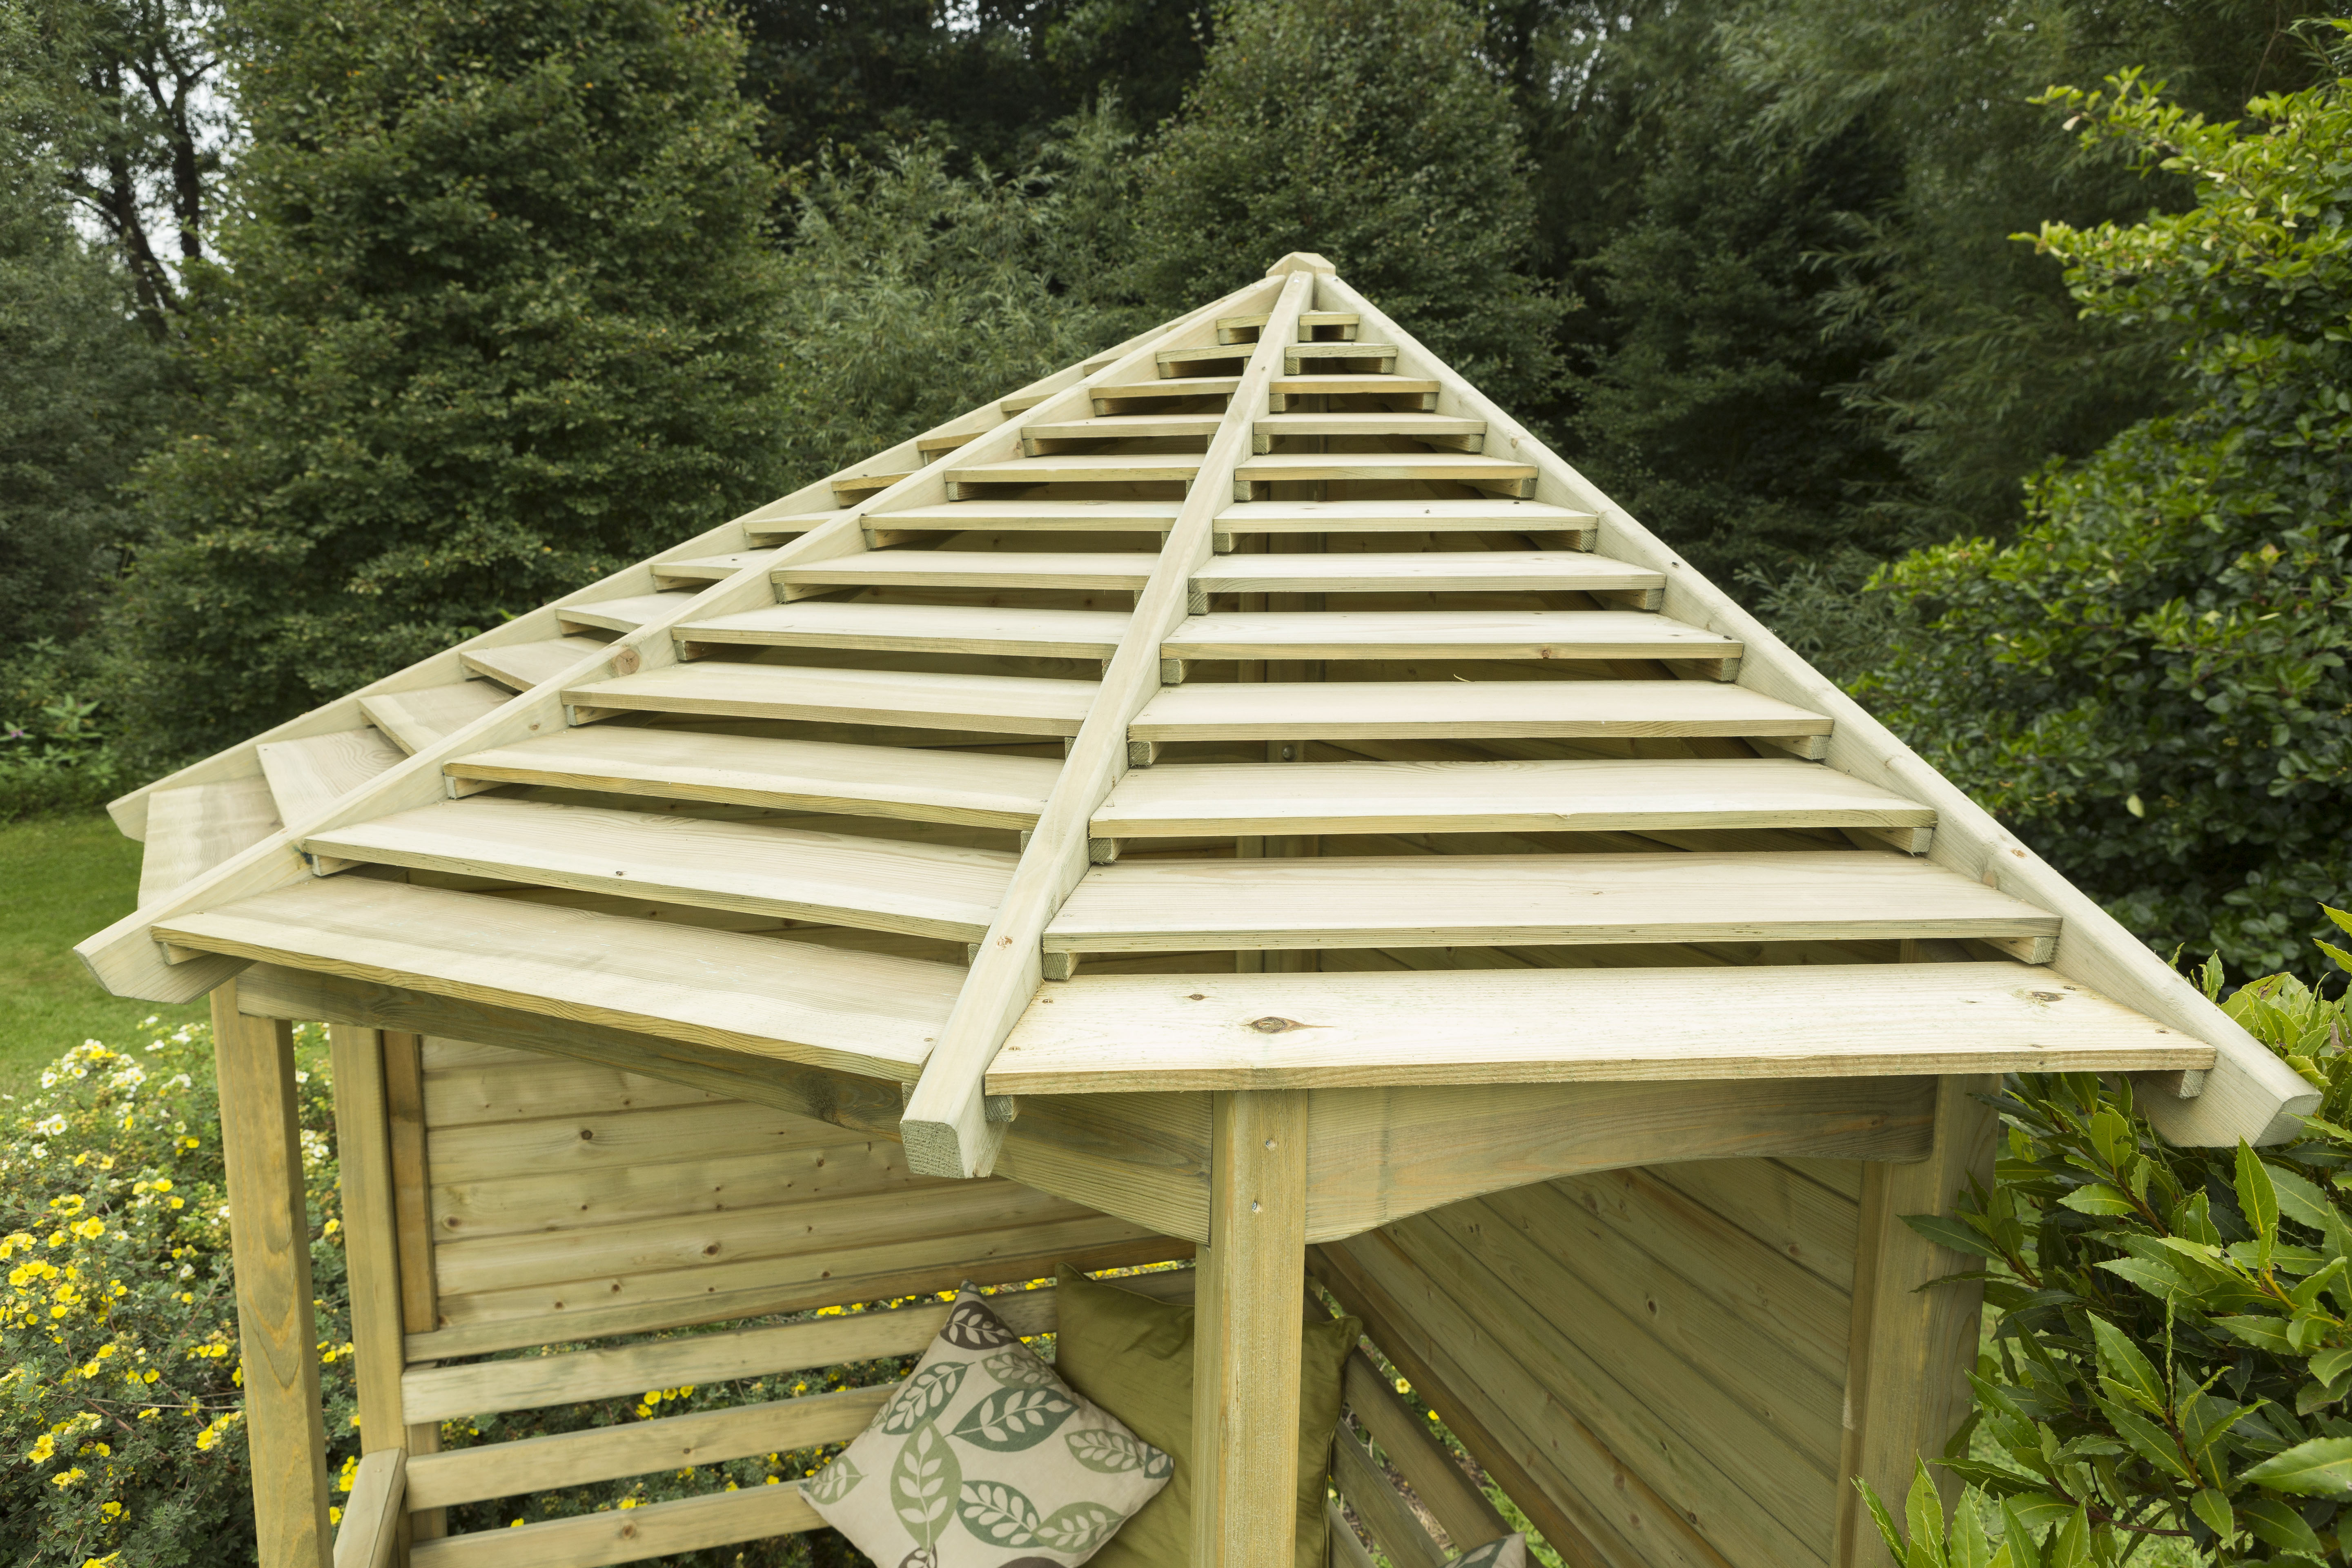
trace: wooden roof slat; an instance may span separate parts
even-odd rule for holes
[[[1031,425],[1023,429],[1024,445],[1047,440],[1135,439],[1167,437],[1205,438],[1214,435],[1223,420],[1220,415],[1123,414],[1098,416],[1085,419]]]
[[[2212,1047],[2045,971],[2011,961],[1967,963],[1726,967],[1664,972],[1638,968],[1087,977],[1048,986],[1015,1026],[986,1079],[988,1092],[1016,1094],[1555,1081],[1822,1077],[2195,1068],[2210,1063]]]
[[[901,586],[1065,589],[1078,591],[1139,589],[1148,579],[1158,556],[1145,552],[989,552],[928,550],[886,550],[859,552],[816,562],[780,568],[772,574],[778,583],[799,587]]]
[[[1012,484],[1191,482],[1202,463],[1202,454],[1176,452],[1127,453],[1067,453],[975,464],[949,470],[947,479],[951,497],[963,486]]]
[[[1157,398],[1231,396],[1239,387],[1241,376],[1228,375],[1165,377],[1158,380],[1099,384],[1091,390],[1097,408],[1108,400],[1129,398]]]
[[[1741,642],[1659,615],[1629,611],[1326,611],[1219,613],[1191,617],[1161,642],[1162,657],[1202,659],[1397,659],[1433,656],[1474,659],[1737,659],[1744,652]]]
[[[772,543],[812,532],[841,516],[841,510],[790,511],[782,510],[792,498],[751,514],[743,520],[745,536],[753,543]]]
[[[1537,501],[1483,497],[1475,500],[1414,500],[1235,502],[1220,512],[1214,525],[1220,534],[1499,531],[1591,533],[1598,523],[1596,514]]]
[[[143,905],[163,896],[280,829],[281,814],[265,777],[247,777],[179,787],[150,795],[148,831],[142,860],[138,901]]]
[[[1234,554],[1215,556],[1194,574],[1194,585],[1213,593],[1451,592],[1573,591],[1654,592],[1664,588],[1663,574],[1603,556],[1580,551],[1447,551],[1388,553]]]
[[[343,794],[398,763],[407,754],[381,731],[369,726],[327,735],[262,744],[256,751],[282,823],[299,823],[316,816]]]
[[[1108,659],[1116,650],[1130,618],[1125,612],[1005,608],[990,606],[891,605],[808,600],[677,626],[675,635],[681,643],[716,643],[1015,657]]]
[[[1460,452],[1347,452],[1320,454],[1282,453],[1253,456],[1244,459],[1235,469],[1236,500],[1246,500],[1245,486],[1253,482],[1444,480],[1475,484],[1531,485],[1537,475],[1535,465],[1507,458]]]
[[[217,909],[159,921],[158,937],[182,946],[636,1031],[782,1061],[800,1061],[885,1079],[905,1077],[925,1058],[963,979],[959,967],[343,875],[300,883]]]
[[[580,636],[565,636],[541,640],[499,645],[465,650],[461,657],[466,668],[519,692],[528,690],[575,666],[607,645],[599,639]]]
[[[541,739],[478,752],[444,764],[446,775],[459,780],[575,789],[653,797],[1013,828],[1032,826],[1059,770],[1052,760],[598,724],[568,729]]]
[[[559,624],[569,629],[583,626],[625,633],[675,611],[682,602],[677,590],[665,591],[558,606]]]
[[[1273,409],[1280,411],[1286,395],[1414,395],[1429,400],[1440,389],[1437,381],[1394,374],[1354,374],[1331,373],[1308,375],[1276,376],[1268,384]]]
[[[1576,738],[1658,736],[1824,736],[1832,731],[1830,719],[1741,687],[1714,682],[1664,680],[1357,681],[1182,685],[1165,688],[1148,701],[1129,728],[1135,740],[1160,741],[1388,738]]]
[[[1183,503],[1172,500],[1039,499],[1013,500],[970,500],[868,515],[868,524],[877,529],[946,531],[1149,531],[1165,534],[1173,525]]]
[[[1275,413],[1257,416],[1254,425],[1259,436],[1371,436],[1375,435],[1466,437],[1484,437],[1488,424],[1484,419],[1412,411],[1397,412],[1340,411],[1318,413]]]
[[[1774,851],[1742,853],[1492,855],[1131,862],[1089,869],[1045,930],[1047,952],[1138,952],[1232,949],[1867,940],[1911,938],[2049,939],[2058,935],[2059,918],[1922,859],[1876,851]]]
[[[305,837],[305,851],[342,859],[641,898],[658,901],[964,941],[983,935],[1017,857],[1005,852],[901,842],[760,823],[483,796],[425,807]]]
[[[1315,833],[1604,831],[1933,826],[1933,809],[1823,768],[1790,759],[1679,759],[1661,761],[1413,762],[1167,764],[1127,772],[1092,818],[1091,834],[1107,838]]]
[[[761,559],[766,552],[749,551],[711,556],[682,558],[651,563],[650,569],[656,581],[667,583],[700,584],[722,581]]]
[[[581,708],[881,725],[1047,736],[1075,736],[1093,701],[1097,683],[1036,678],[792,668],[703,660],[582,685],[564,690],[563,701]]]
[[[1308,364],[1334,361],[1351,362],[1369,359],[1377,360],[1383,374],[1393,368],[1397,353],[1395,344],[1365,341],[1325,342],[1294,342],[1284,346],[1282,372],[1285,376],[1298,375]]]
[[[410,754],[425,750],[504,704],[512,694],[498,683],[487,679],[470,679],[445,685],[362,696],[357,706],[368,721]]]

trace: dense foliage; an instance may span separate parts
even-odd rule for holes
[[[2036,243],[2067,262],[2069,285],[2089,313],[2174,338],[2193,397],[2182,410],[2137,424],[2083,463],[2052,466],[2029,487],[2027,527],[2006,547],[1980,538],[1924,551],[1892,568],[1885,586],[1917,612],[1862,686],[1895,727],[1974,790],[2151,942],[2217,948],[2229,963],[2261,973],[2305,958],[2305,910],[2352,883],[2352,692],[2344,660],[2352,635],[2352,80],[2255,101],[2256,126],[2208,123],[2126,73],[2105,92],[2054,91],[2093,140],[2120,139],[2146,162],[2197,181],[2197,205],[2136,225],[2046,226]]]
[[[235,206],[187,308],[192,395],[184,431],[147,469],[142,487],[155,527],[118,601],[121,718],[168,752],[220,746],[595,577],[773,493],[780,404],[774,343],[782,271],[764,229],[774,181],[751,149],[752,110],[735,90],[740,42],[720,16],[662,0],[513,0],[322,9],[290,0],[238,0],[236,88],[253,138],[231,186]]]
[[[1975,1443],[1964,1433],[1941,1462],[1990,1505],[1963,1508],[1947,1533],[1930,1486],[1910,1499],[1911,1546],[1895,1546],[1897,1562],[1964,1564],[2048,1568],[2121,1563],[2157,1541],[2188,1541],[2216,1563],[2343,1563],[2352,1537],[2352,1415],[2344,1403],[2352,1391],[2352,1010],[2282,973],[2240,987],[2222,1006],[2324,1094],[2299,1137],[2263,1151],[2171,1148],[2134,1114],[2128,1089],[2086,1075],[2013,1077],[2000,1101],[2007,1133],[1995,1186],[1963,1201],[1955,1215],[1912,1217],[1921,1233],[1985,1260],[1986,1299],[2000,1317],[1978,1375]],[[2352,971],[2352,952],[2322,943],[2337,966]],[[2203,971],[2208,994],[2220,994],[2220,963]],[[2330,910],[2335,924],[2352,932],[2352,915]]]
[[[1204,68],[1176,120],[1140,160],[1131,276],[1139,294],[1161,317],[1244,285],[1287,251],[1315,252],[1505,405],[1540,404],[1558,377],[1553,332],[1566,302],[1528,274],[1534,240],[1534,202],[1527,152],[1506,90],[1482,68],[1483,33],[1475,17],[1453,0],[1236,0],[1220,12]]]

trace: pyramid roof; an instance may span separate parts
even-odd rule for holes
[[[2063,1069],[2138,1074],[2142,1107],[2179,1142],[2277,1139],[2316,1100],[2307,1085],[1868,714],[1317,257],[1292,255],[1262,280],[126,796],[111,811],[146,847],[139,909],[76,950],[116,994],[186,1002],[233,978],[289,1015],[521,1044],[752,1095],[900,1136],[919,1172],[1008,1173],[1051,1187],[1053,1109],[1082,1095],[1143,1150],[1170,1096],[1242,1088],[1489,1093],[1498,1085],[1626,1084],[1663,1104],[1685,1087]]]

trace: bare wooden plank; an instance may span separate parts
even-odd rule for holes
[[[1542,501],[1494,498],[1478,499],[1370,500],[1328,501],[1277,500],[1238,502],[1226,506],[1217,516],[1216,528],[1220,534],[1318,533],[1328,534],[1483,532],[1491,531],[1573,535],[1587,542],[1575,547],[1587,550],[1598,525],[1596,513]]]
[[[1108,658],[1123,635],[1129,617],[1123,612],[1047,609],[1013,609],[988,606],[887,605],[808,600],[679,626],[675,633],[681,642],[979,655],[1000,658]]]
[[[1278,453],[1249,457],[1234,470],[1234,500],[1248,500],[1250,484],[1307,481],[1356,481],[1386,482],[1433,480],[1510,487],[1515,495],[1529,494],[1538,471],[1533,465],[1512,458],[1458,452],[1351,452]]]
[[[331,734],[259,745],[256,752],[277,808],[278,819],[285,824],[307,821],[348,792],[396,764],[405,753],[381,731],[370,726]]]
[[[404,1449],[404,1429],[399,1380],[404,1367],[399,1234],[394,1197],[390,1112],[386,1099],[381,1032],[336,1024],[330,1026],[339,1182],[342,1202],[354,1373],[363,1454]]]
[[[392,1568],[397,1552],[405,1500],[405,1448],[380,1448],[363,1455],[353,1476],[333,1544],[332,1568]]]
[[[346,877],[322,879],[171,922],[167,940],[201,951],[301,967],[680,1038],[751,1054],[890,1078],[920,1064],[953,998],[962,973],[947,966],[644,921]]]
[[[1350,1352],[1343,1373],[1347,1405],[1446,1534],[1457,1555],[1510,1532],[1510,1527],[1444,1447],[1432,1436],[1425,1422],[1408,1407],[1361,1349]]]
[[[494,681],[468,679],[447,685],[362,697],[359,707],[370,723],[409,754],[430,749],[446,736],[457,732],[502,707],[513,693]]]
[[[1162,656],[1170,658],[1360,660],[1434,658],[1499,660],[1738,659],[1743,647],[1736,641],[1660,616],[1627,611],[1398,611],[1224,612],[1191,617],[1162,641]]]
[[[429,1195],[432,1175],[424,1100],[421,1041],[415,1032],[381,1028],[379,1037],[384,1079],[390,1169],[404,1331],[412,1334],[433,1327],[437,1291],[433,1276]],[[262,978],[247,971],[247,982]],[[256,987],[241,983],[241,991]]]
[[[189,785],[154,794],[147,801],[146,847],[142,861],[138,900],[142,906],[155,901],[279,830],[280,819],[271,789],[264,778],[256,777]]]
[[[467,669],[520,693],[561,676],[610,647],[609,644],[585,636],[564,636],[538,641],[508,643],[469,649],[461,656]],[[631,626],[614,629],[632,630],[652,616],[638,617]],[[682,596],[673,604],[680,609],[689,601]]]
[[[1363,1442],[1343,1426],[1334,1439],[1332,1483],[1351,1506],[1393,1568],[1440,1568],[1447,1560],[1446,1553],[1429,1534],[1381,1471]]]
[[[1667,760],[1412,762],[1171,764],[1128,772],[1095,814],[1091,830],[1097,837],[1182,837],[1303,833],[1638,831],[1647,828],[1931,827],[1933,809],[1837,773],[1790,760],[1689,758]]]
[[[1144,741],[1328,739],[1630,738],[1649,736],[1812,737],[1828,735],[1831,720],[1735,685],[1663,680],[1266,682],[1244,684],[1191,684],[1160,689],[1129,725],[1130,738]]]
[[[1299,1303],[1304,1283],[1304,1200],[1308,1132],[1306,1097],[1282,1091],[1219,1095],[1213,1103],[1211,1244],[1199,1254],[1195,1306],[1192,1484],[1193,1561],[1238,1568],[1291,1568],[1295,1556],[1298,1458],[1293,1445],[1251,1435],[1294,1433],[1298,1422],[1301,1357]]]
[[[666,585],[691,585],[722,581],[755,563],[760,559],[761,552],[746,551],[717,555],[662,559],[650,563],[650,571],[657,582]]]
[[[325,1456],[291,1028],[282,1021],[247,1018],[238,1012],[233,980],[213,992],[212,1014],[228,1202],[237,1219],[231,1235],[241,1356],[243,1401],[260,1568],[318,1568],[331,1557],[330,1498]]]
[[[1275,553],[1222,555],[1204,564],[1194,576],[1195,586],[1212,593],[1568,592],[1644,593],[1662,589],[1665,578],[1651,569],[1575,550],[1528,550],[1524,551],[1436,551],[1412,552]],[[1236,506],[1220,516],[1217,526],[1223,531],[1235,513],[1255,510]]]
[[[888,550],[862,552],[822,562],[780,568],[773,574],[779,584],[809,589],[888,585],[1001,589],[1135,590],[1146,584],[1158,556],[1142,552],[987,552],[932,550]],[[996,465],[1003,468],[1038,466],[1034,463]],[[1049,461],[1066,465],[1077,459],[1063,458]]]
[[[1175,522],[1182,503],[1175,500],[1035,499],[1005,500],[980,499],[871,513],[870,525],[895,531],[959,531],[988,530],[1013,531],[1146,531],[1166,533]]]
[[[713,1099],[698,1104],[629,1109],[610,1106],[525,1121],[436,1127],[432,1131],[433,1184],[437,1190],[538,1173],[581,1182],[616,1169],[653,1168],[646,1180],[662,1181],[661,1166],[740,1156],[764,1158],[784,1164],[799,1155],[856,1146],[870,1136],[771,1107],[733,1100]]]
[[[1920,859],[1876,851],[1769,851],[1741,853],[1505,855],[1126,862],[1090,870],[1046,929],[1046,952],[1171,952],[1243,948],[1310,948],[1878,939],[1893,937],[2055,938],[2058,918]],[[1958,965],[1899,966],[1937,972]]]
[[[894,672],[859,668],[823,669],[705,661],[570,687],[562,700],[579,708],[900,726],[1051,736],[1076,735],[1097,693],[1094,682],[1017,677]]]
[[[621,1511],[599,1512],[416,1543],[410,1552],[410,1568],[593,1568],[822,1528],[824,1522],[794,1486],[779,1485],[719,1492]]]
[[[1318,973],[1084,976],[1047,988],[1024,1014],[990,1069],[989,1092],[1013,1094],[1691,1078],[1823,1078],[1969,1071],[2104,1071],[2195,1066],[2211,1048],[2023,963],[1740,966],[1673,971],[1622,968]],[[1254,883],[1240,881],[1237,899],[1255,899]]]
[[[584,627],[622,632],[634,631],[647,622],[665,617],[680,606],[671,589],[652,593],[569,604],[559,608],[559,623],[567,632]],[[756,553],[743,556],[743,560],[757,560]]]
[[[1765,1160],[1752,1163],[1696,1163],[1657,1167],[1648,1173],[1659,1184],[1727,1222],[1784,1258],[1844,1291],[1852,1291],[1858,1223],[1858,1205],[1807,1179],[1780,1162]]]
[[[1599,1170],[1672,1162],[1813,1152],[1884,1160],[1917,1159],[1927,1151],[1936,1079],[1888,1077],[1850,1079],[1792,1079],[1311,1089],[1307,1235],[1314,1242],[1343,1237],[1453,1202],[1535,1182]]]
[[[793,810],[840,812],[915,820],[1017,828],[1033,825],[1059,770],[1052,760],[593,724],[470,755],[444,764],[449,777],[483,784],[519,784]]]
[[[483,796],[431,805],[307,837],[305,850],[345,859],[595,891],[615,891],[667,902],[967,941],[982,935],[1017,858],[1007,852],[903,842],[753,822]]]
[[[411,1507],[447,1506],[512,1495],[589,1484],[656,1470],[721,1462],[754,1454],[840,1443],[858,1435],[899,1387],[890,1384],[499,1443],[415,1458],[408,1467],[408,1486]]]

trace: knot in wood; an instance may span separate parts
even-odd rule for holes
[[[1262,1034],[1276,1034],[1307,1026],[1295,1020],[1278,1016],[1271,1016],[1253,1020],[1247,1026]]]

